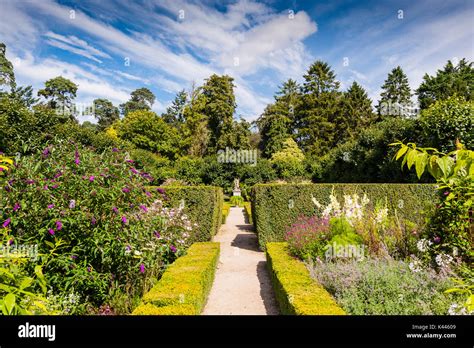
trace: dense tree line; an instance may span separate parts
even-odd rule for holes
[[[12,65],[5,56],[6,46],[0,43],[0,150],[8,154],[28,154],[46,144],[53,137],[72,139],[100,150],[113,145],[126,149],[137,162],[153,174],[157,184],[171,178],[193,184],[210,184],[230,187],[233,178],[240,177],[244,186],[278,179],[291,180],[311,179],[326,182],[393,182],[410,180],[391,159],[392,151],[388,144],[397,140],[411,141],[424,146],[433,146],[445,151],[451,150],[457,137],[470,149],[474,144],[472,91],[474,87],[474,69],[472,63],[463,59],[456,65],[450,61],[433,76],[425,75],[422,84],[412,94],[407,77],[400,66],[395,67],[388,75],[382,87],[381,97],[375,108],[362,86],[355,81],[343,92],[333,69],[323,61],[315,61],[303,76],[301,85],[292,79],[283,82],[275,94],[273,103],[269,104],[254,123],[259,132],[251,132],[251,123],[235,117],[236,106],[233,78],[226,75],[212,75],[200,86],[192,85],[189,91],[181,90],[165,112],[160,115],[152,111],[156,98],[149,88],[140,88],[131,92],[130,99],[117,107],[108,99],[95,99],[89,109],[77,110],[74,102],[79,88],[75,83],[61,76],[46,81],[44,87],[35,94],[31,86],[17,86]],[[227,148],[242,150],[258,149],[259,158],[256,166],[245,164],[219,163],[216,159],[217,151]],[[98,123],[85,122],[81,125],[77,120],[80,114],[93,116]],[[416,112],[411,99],[416,94],[421,112]]]

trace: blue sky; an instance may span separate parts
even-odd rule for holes
[[[330,62],[344,91],[355,79],[364,86],[373,100],[378,100],[382,83],[391,69],[400,64],[405,71],[414,90],[425,73],[433,74],[450,59],[455,61],[464,57],[472,61],[474,54],[474,0],[384,1],[253,1],[249,0],[219,1],[161,0],[110,1],[102,0],[71,1],[49,0],[0,0],[0,41],[7,44],[7,57],[13,62],[18,83],[40,88],[46,80],[59,75],[69,78],[79,85],[77,102],[86,104],[97,98],[107,98],[117,104],[127,100],[131,91],[142,86],[150,88],[158,98],[153,110],[162,113],[180,89],[189,90],[194,82],[198,86],[212,73],[229,74],[236,80],[237,115],[253,121],[273,99],[274,93],[282,82],[289,78],[299,81],[310,64],[317,59]]]

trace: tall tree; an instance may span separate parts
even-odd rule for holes
[[[4,43],[0,43],[0,87],[4,85],[6,85],[12,89],[16,87],[14,71],[12,63],[6,58],[6,47]]]
[[[102,131],[112,125],[115,121],[119,120],[119,112],[118,108],[114,106],[112,102],[106,99],[96,99],[93,101],[94,107],[94,116],[96,120],[97,118],[98,124],[98,130]]]
[[[311,154],[320,155],[328,151],[331,147],[335,145],[336,137],[336,128],[334,121],[339,118],[342,111],[341,102],[341,93],[338,91],[339,83],[334,72],[327,63],[321,61],[317,61],[310,66],[307,74],[304,75],[305,82],[302,89],[304,93],[302,99],[300,106],[296,113],[295,127],[297,128],[296,138],[300,147]]]
[[[263,113],[256,122],[261,136],[260,147],[265,157],[270,158],[272,154],[282,149],[285,140],[293,136],[294,132],[295,113],[301,100],[300,86],[293,80],[289,78],[280,88],[275,97],[275,103],[268,105]]]
[[[183,90],[178,93],[173,101],[171,106],[167,108],[166,112],[162,116],[163,120],[167,123],[176,127],[184,122],[184,109],[188,100],[188,96],[187,91]]]
[[[219,76],[214,74],[207,79],[201,90],[206,99],[206,101],[203,112],[208,117],[209,121],[208,125],[210,133],[209,151],[214,152],[220,149],[230,146],[229,141],[229,133],[233,131],[233,117],[236,106],[234,92],[233,78],[227,75]]]
[[[189,94],[189,101],[184,108],[183,114],[184,120],[183,128],[181,126],[181,141],[180,148],[182,148],[184,153],[193,156],[201,157],[205,155],[208,145],[210,136],[210,132],[208,128],[208,117],[203,113],[206,103],[206,98],[202,92],[202,87],[197,88],[193,85]]]
[[[441,100],[445,100],[452,96],[456,95],[464,98],[468,101],[473,99],[474,95],[474,69],[473,62],[469,62],[463,57],[456,66],[449,60],[442,70],[438,70],[435,76],[431,76],[427,74],[424,75],[423,80],[416,92],[421,109],[426,109],[436,101]]]
[[[155,101],[155,95],[147,88],[139,88],[131,93],[131,99],[125,103],[120,104],[121,113],[125,116],[130,112],[140,110],[151,110],[152,106]]]
[[[389,74],[382,87],[381,99],[378,104],[377,109],[379,116],[403,116],[407,117],[412,115],[411,109],[413,105],[411,101],[411,93],[408,79],[400,66],[396,66]]]
[[[338,143],[342,143],[350,138],[354,138],[359,134],[361,130],[366,128],[375,121],[375,116],[372,107],[372,103],[365,90],[361,85],[354,81],[348,90],[343,94],[343,111],[341,114],[342,118],[336,124]]]
[[[44,97],[47,101],[48,108],[49,107],[64,115],[68,115],[73,119],[75,119],[73,105],[73,100],[75,99],[78,87],[75,83],[61,76],[59,76],[45,82],[45,88],[38,91],[38,96]]]
[[[33,90],[32,86],[20,86],[18,87],[12,88],[10,95],[10,98],[12,98],[18,101],[23,105],[29,108],[33,106],[38,103],[39,99],[34,97],[33,94]]]

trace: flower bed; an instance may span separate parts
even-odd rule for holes
[[[276,241],[284,241],[286,230],[301,216],[313,216],[322,213],[322,209],[315,204],[315,200],[323,206],[329,205],[332,192],[339,201],[343,201],[343,195],[351,196],[355,194],[362,198],[365,194],[373,206],[380,203],[384,204],[389,211],[396,212],[398,217],[402,220],[408,220],[414,223],[424,219],[425,215],[433,209],[436,198],[436,191],[434,185],[422,184],[257,184],[252,189],[252,202],[253,218],[259,241],[260,248],[264,249],[267,242]]]
[[[166,271],[161,279],[143,298],[142,304],[134,310],[133,315],[196,315],[201,313],[205,305],[207,297],[211,288],[214,278],[215,271],[219,257],[220,243],[208,242],[206,243],[195,243],[189,249],[186,255],[175,261]]]

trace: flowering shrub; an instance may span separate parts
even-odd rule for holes
[[[305,260],[321,257],[323,255],[325,246],[329,235],[329,221],[327,218],[309,217],[302,216],[290,227],[284,239],[288,242],[289,250],[293,255]]]
[[[109,292],[118,290],[137,297],[149,287],[152,280],[160,276],[163,268],[186,250],[189,231],[193,227],[181,210],[164,208],[161,200],[156,200],[146,188],[151,179],[147,173],[137,170],[133,161],[116,149],[97,153],[70,142],[58,142],[49,145],[36,155],[21,158],[12,171],[8,173],[0,203],[0,224],[11,236],[15,243],[38,244],[39,253],[46,252],[55,241],[61,240],[63,244],[56,256],[45,265],[44,271],[53,292],[69,292],[72,288],[81,297],[81,301],[87,301],[97,306],[107,301]]]

